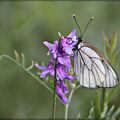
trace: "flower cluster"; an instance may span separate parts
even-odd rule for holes
[[[72,41],[75,37],[76,39],[76,30],[74,29],[67,37],[61,36],[60,36],[59,40],[55,40],[53,44],[49,43],[46,41],[45,40],[44,45],[46,45],[49,49],[48,53],[47,53],[48,55],[52,54],[51,58],[46,68],[46,66],[41,66],[37,64],[35,64],[35,68],[36,67],[41,70],[42,70],[41,75],[40,73],[41,78],[45,78],[48,73],[52,76],[56,75],[55,85],[56,89],[56,92],[62,101],[66,104],[68,101],[67,97],[64,95],[67,94],[69,92],[68,89],[67,85],[65,83],[65,79],[71,80],[72,81],[74,80],[74,76],[72,76],[69,72],[70,66],[71,68],[70,55],[73,55],[73,50],[72,50],[74,46],[73,41]]]

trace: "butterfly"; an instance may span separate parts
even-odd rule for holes
[[[115,86],[119,83],[118,78],[118,76],[115,70],[114,69],[99,50],[91,44],[82,40],[82,34],[80,38],[79,36],[76,40],[76,44],[74,50],[74,63],[75,73],[77,77],[77,79],[81,86],[83,86],[89,88],[106,87],[111,87]],[[76,20],[76,17],[75,20],[77,24],[78,24]],[[87,26],[86,27],[84,31],[86,30]],[[88,25],[90,22],[87,24]],[[75,17],[74,15],[73,17]]]

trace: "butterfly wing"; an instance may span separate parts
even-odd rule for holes
[[[103,64],[105,68],[106,73],[105,80],[104,82],[100,84],[100,87],[111,87],[115,86],[119,83],[117,74],[115,70],[114,71],[114,67],[113,69],[112,66],[106,62],[106,59],[105,61],[104,59]]]
[[[113,69],[104,58],[102,54],[94,47],[89,44],[90,43],[85,42],[81,42],[78,46],[78,51],[77,49],[74,53],[74,64],[75,72],[77,76],[77,78],[81,86],[88,87],[88,88],[105,87],[110,87],[114,86],[118,84],[118,78],[114,70]]]

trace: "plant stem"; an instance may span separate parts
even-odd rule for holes
[[[117,90],[119,90],[119,85],[117,86],[113,88],[112,88],[110,92],[106,98],[106,99],[107,104],[110,100],[112,96],[115,92]]]
[[[103,112],[104,110],[104,109],[106,102],[106,88],[103,88],[102,91],[102,108],[101,106],[102,110]]]
[[[67,120],[68,116],[68,110],[72,96],[75,90],[76,89],[72,89],[70,92],[68,99],[68,102],[65,106],[65,114],[64,119]]]
[[[55,116],[56,108],[56,73],[57,61],[57,57],[55,60],[55,65],[54,72],[55,70],[54,81],[54,88],[53,101],[53,109],[52,116],[52,120],[55,120]]]
[[[55,120],[55,116],[56,108],[56,90],[54,91],[53,100],[53,111],[52,116],[52,120]]]
[[[48,90],[53,93],[53,90],[46,84],[35,75],[22,65],[11,57],[7,55],[2,55],[1,54],[0,59],[5,58],[6,58],[10,60],[16,64],[24,70],[35,79]]]
[[[34,74],[30,71],[29,72],[28,68],[26,68],[21,64],[17,61],[11,57],[7,55],[3,54],[4,55],[0,55],[0,60],[4,58],[8,59],[20,67],[31,76],[36,80],[42,85],[49,91],[53,94],[54,94],[54,91],[45,83],[41,80]],[[61,101],[58,96],[57,97],[62,105],[65,106]]]
[[[68,116],[68,113],[69,103],[65,105],[65,114],[64,119],[67,120]]]
[[[99,119],[100,118],[101,110],[100,97],[100,95],[99,90],[96,91],[97,93],[96,106],[95,110],[96,108],[95,112],[96,110],[96,118]]]

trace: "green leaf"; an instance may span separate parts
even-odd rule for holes
[[[115,119],[119,114],[120,116],[120,106],[114,113],[111,118],[111,119]]]
[[[106,101],[109,102],[111,98],[112,97],[113,97],[115,92],[119,89],[119,84],[118,86],[111,88],[111,89],[107,95],[107,97]]]
[[[95,113],[94,108],[93,101],[91,101],[91,108],[89,114],[88,119],[92,119],[91,120],[95,119]]]
[[[105,34],[103,31],[103,36],[105,43],[105,50],[108,56],[109,52],[109,39]]]
[[[44,82],[47,83],[48,82],[50,78],[48,76],[46,77]]]
[[[116,105],[113,105],[108,112],[106,116],[107,119],[110,119],[113,113],[115,106]]]
[[[32,59],[31,64],[27,69],[27,70],[31,70],[34,66],[34,61]]]
[[[40,79],[37,77],[39,76],[37,76],[31,72],[29,71],[24,67],[17,61],[11,57],[7,55],[4,55],[4,54],[0,56],[1,59],[5,58],[10,60],[14,63],[20,67],[31,76],[36,80],[48,90],[52,93],[54,93],[52,89],[45,83]],[[62,102],[61,101],[61,103],[62,103]]]
[[[117,56],[120,51],[120,48],[118,48],[118,49],[114,51],[114,53],[112,57],[113,61],[115,61]]]
[[[114,59],[115,55],[114,57],[115,52],[114,54],[115,50],[114,52],[116,46],[117,40],[117,34],[114,32],[113,32],[111,37],[109,40],[108,36],[106,36],[103,32],[103,37],[105,41],[105,51],[107,55],[110,59],[111,62],[114,62]]]
[[[76,118],[77,119],[79,120],[83,118],[81,118],[81,113],[79,113]]]
[[[21,53],[22,65],[25,66],[25,57],[23,53]]]
[[[114,31],[110,40],[110,47],[112,51],[115,49],[117,40],[117,35]]]
[[[20,62],[20,57],[19,53],[15,50],[14,51],[16,61]]]
[[[108,106],[106,102],[105,105],[103,112],[101,114],[101,118],[105,118],[108,110]]]

